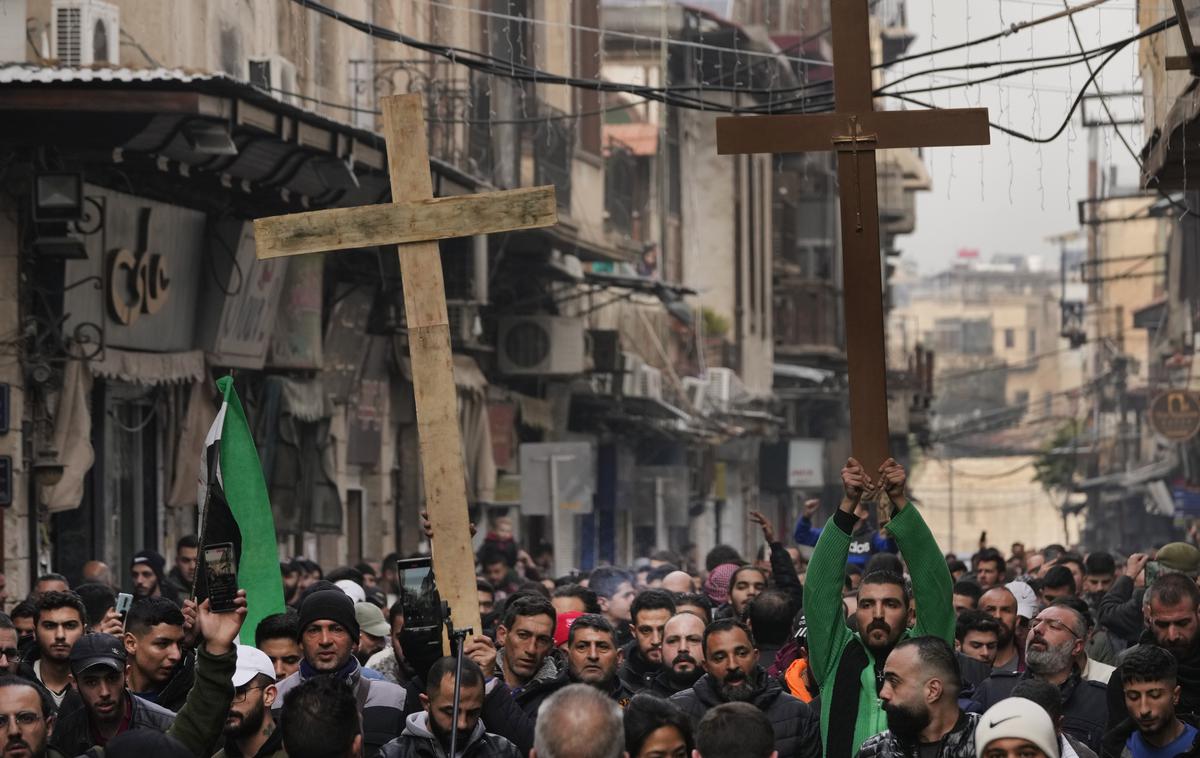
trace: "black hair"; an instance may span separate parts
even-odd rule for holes
[[[284,638],[296,641],[300,639],[299,614],[296,609],[290,609],[285,612],[266,616],[259,623],[255,632],[255,646],[260,647],[267,640]]]
[[[388,618],[389,624],[394,624],[397,618],[403,618],[405,615],[405,606],[402,598],[395,601],[388,610]]]
[[[477,577],[476,584],[477,592],[485,592],[493,595],[494,600],[495,588],[489,581],[481,577]]]
[[[557,616],[554,606],[545,598],[530,594],[518,598],[505,604],[501,624],[508,629],[512,628],[518,617],[531,617],[544,615],[549,617],[552,630],[557,622]]]
[[[1004,575],[1007,569],[1007,564],[1005,559],[998,549],[994,548],[984,548],[974,555],[972,562],[974,568],[977,572],[980,564],[989,562],[995,564],[999,574]]]
[[[509,556],[504,550],[493,544],[485,542],[483,546],[479,549],[477,556],[477,561],[481,567],[503,563],[510,568],[513,566]]]
[[[127,631],[139,636],[144,635],[153,627],[162,624],[184,627],[185,620],[181,610],[171,601],[163,597],[138,599],[134,602],[127,615],[125,627]]]
[[[181,536],[176,544],[176,552],[185,548],[192,548],[199,549],[199,541],[197,536],[193,534]]]
[[[378,573],[373,566],[366,562],[360,562],[354,566],[354,569],[358,571],[364,578],[368,575],[374,577],[378,576]]]
[[[57,581],[65,583],[70,587],[70,583],[65,576],[59,573],[50,572],[41,575],[37,577],[34,583],[34,586],[43,582],[52,581]]]
[[[894,650],[912,647],[916,648],[923,674],[939,677],[948,690],[952,690],[951,702],[956,701],[962,685],[961,676],[955,652],[951,645],[939,637],[927,635],[909,638],[897,643]]]
[[[1056,543],[1045,546],[1041,551],[1042,555],[1046,562],[1054,561],[1061,555],[1066,552],[1066,548],[1063,545]]]
[[[683,739],[685,744],[686,754],[690,757],[693,746],[691,723],[687,715],[674,703],[649,693],[641,693],[634,696],[624,708],[623,721],[626,753],[630,756],[637,756],[649,736],[660,728],[671,727],[675,728]]]
[[[1177,573],[1159,575],[1147,590],[1145,594],[1144,603],[1148,605],[1156,601],[1165,605],[1174,606],[1186,600],[1190,601],[1193,607],[1200,606],[1200,589],[1194,580],[1183,574]]]
[[[665,579],[669,574],[679,570],[677,566],[667,563],[655,568],[651,568],[646,575],[646,580],[648,584]]]
[[[96,626],[100,624],[109,610],[115,607],[116,601],[116,595],[113,589],[107,585],[96,583],[84,583],[75,588],[75,592],[82,600],[86,610],[86,623],[91,626]]]
[[[977,582],[970,580],[964,579],[958,581],[953,585],[952,594],[965,596],[971,598],[976,606],[983,594],[983,589]]]
[[[1069,592],[1073,594],[1077,590],[1073,574],[1066,566],[1057,564],[1046,571],[1041,581],[1042,588],[1060,588],[1067,587]]]
[[[689,605],[698,606],[704,610],[708,619],[711,620],[712,613],[714,609],[713,601],[705,594],[692,592],[690,593],[675,593],[673,599],[677,609],[683,605]]]
[[[40,622],[41,613],[64,608],[71,608],[77,610],[82,624],[87,622],[87,611],[81,598],[74,592],[67,592],[51,591],[42,594],[34,604],[35,612],[33,616],[35,623]]]
[[[37,608],[34,603],[24,600],[15,605],[9,615],[10,619],[31,618],[36,620],[37,616]]]
[[[1000,623],[983,611],[975,610],[968,610],[961,614],[956,621],[955,639],[961,643],[969,632],[994,633],[999,638],[1001,631]]]
[[[0,630],[15,630],[15,627],[9,615],[0,611]]]
[[[1115,573],[1116,569],[1116,563],[1114,557],[1109,553],[1100,551],[1089,554],[1084,562],[1085,572],[1088,575],[1111,575]]]
[[[870,585],[893,585],[901,588],[903,600],[906,606],[910,606],[912,598],[910,586],[903,576],[889,571],[876,571],[865,574],[860,585],[860,592],[863,587]]]
[[[738,575],[745,571],[754,571],[759,573],[766,582],[768,579],[768,575],[765,570],[754,565],[747,564],[737,567],[735,570],[730,576],[729,583],[729,589],[732,589],[735,584],[736,584]]]
[[[1076,563],[1085,574],[1086,572],[1086,564],[1083,556],[1076,552],[1062,552],[1055,561],[1055,565],[1064,565],[1067,563]]]
[[[702,643],[706,658],[708,653],[708,642],[711,635],[718,633],[727,632],[735,630],[740,630],[745,633],[752,647],[757,648],[757,644],[753,632],[745,623],[738,619],[732,618],[724,618],[711,622],[705,629]]]
[[[747,620],[754,634],[761,643],[771,645],[783,645],[788,641],[795,613],[795,607],[791,595],[779,589],[768,589],[754,598],[748,606]]]
[[[639,613],[644,610],[668,610],[672,616],[677,611],[672,594],[666,590],[656,589],[647,589],[638,594],[632,602],[630,609],[632,623],[636,626]]]
[[[775,736],[770,720],[758,707],[744,702],[729,702],[717,706],[708,711],[698,723],[695,736],[696,750],[705,758],[768,758],[775,750]]]
[[[709,551],[705,559],[705,565],[706,571],[710,572],[718,566],[731,563],[736,565],[740,565],[745,563],[740,554],[736,549],[731,546],[722,544],[716,546]]]
[[[1084,622],[1085,632],[1089,632],[1094,625],[1094,621],[1091,614],[1091,610],[1086,601],[1075,595],[1072,595],[1059,598],[1052,603],[1050,607],[1066,607],[1076,612]]]
[[[1061,691],[1058,687],[1043,679],[1034,677],[1021,678],[1012,691],[1011,697],[1020,697],[1034,702],[1047,712],[1054,724],[1058,724],[1062,716],[1063,710],[1063,703]]]
[[[595,592],[598,597],[611,598],[616,592],[620,585],[627,582],[632,585],[635,578],[632,573],[616,567],[607,566],[595,569],[590,573],[588,587]]]
[[[440,658],[434,662],[425,678],[425,695],[431,696],[440,689],[442,683],[447,676],[454,678],[458,659],[453,655]],[[464,656],[459,683],[463,687],[483,687],[485,679],[481,668],[472,660]]]
[[[1163,682],[1171,684],[1177,682],[1178,664],[1175,657],[1160,647],[1153,645],[1139,645],[1126,654],[1122,660],[1119,670],[1124,683],[1137,682]]]
[[[573,645],[576,632],[582,629],[593,629],[608,634],[612,636],[615,644],[616,640],[615,630],[610,622],[603,616],[599,614],[584,614],[576,618],[576,619],[571,625],[568,635],[568,645]]]
[[[357,584],[361,587],[364,583],[364,578],[362,572],[355,568],[347,566],[341,566],[330,571],[324,578],[331,583],[347,580],[351,581]]]
[[[43,717],[48,718],[56,715],[57,709],[51,693],[37,681],[12,674],[0,675],[0,690],[10,687],[28,687],[34,690],[39,697]]]
[[[585,613],[600,613],[601,611],[596,592],[577,583],[569,583],[558,587],[554,590],[552,597],[556,598],[563,597],[568,597],[577,598],[583,601]]]
[[[361,722],[355,693],[343,679],[329,676],[316,676],[302,682],[285,696],[280,719],[284,746],[289,758],[323,758],[346,755],[361,732]]]
[[[902,576],[904,575],[904,565],[900,557],[893,553],[881,552],[872,556],[866,564],[863,570],[864,576],[870,574],[878,572],[887,572]]]
[[[955,558],[955,559],[947,561],[947,568],[950,573],[961,572],[965,573],[969,570],[966,565],[962,560]]]

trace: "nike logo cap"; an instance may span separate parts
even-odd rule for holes
[[[975,758],[981,758],[989,744],[998,740],[1014,738],[1030,743],[1041,751],[1048,758],[1060,758],[1059,741],[1050,717],[1042,707],[1032,701],[1022,698],[1008,698],[992,706],[981,718],[975,731]]]

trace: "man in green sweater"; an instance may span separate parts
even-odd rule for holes
[[[812,671],[820,687],[822,739],[826,758],[851,758],[865,740],[889,727],[878,696],[886,657],[899,641],[908,637],[933,635],[953,644],[956,618],[952,605],[952,578],[936,542],[917,509],[905,497],[906,470],[891,458],[879,468],[879,482],[874,482],[857,460],[850,458],[842,472],[845,495],[840,506],[820,536],[810,561],[805,588],[805,606]],[[872,572],[863,577],[857,596],[857,609],[848,626],[842,596],[843,577],[856,520],[855,509],[866,494],[871,500],[882,491],[879,528],[885,524],[911,574],[912,595],[903,577],[887,572]],[[888,514],[894,508],[895,513],[888,522]]]

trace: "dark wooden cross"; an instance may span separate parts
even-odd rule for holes
[[[986,108],[913,111],[874,111],[868,0],[831,0],[835,110],[829,113],[797,115],[734,117],[716,119],[719,154],[780,153],[833,150],[837,152],[845,298],[852,451],[871,475],[888,456],[889,442],[883,302],[875,151],[879,149],[988,144],[990,139]]]
[[[553,186],[433,198],[426,130],[420,95],[385,96],[381,102],[388,158],[392,203],[323,210],[257,219],[254,224],[258,259],[385,245],[397,245],[402,278],[426,505],[433,534],[433,567],[441,598],[449,603],[454,626],[481,632],[473,553],[468,521],[466,487],[452,363],[452,347],[438,239],[550,226],[558,220]]]

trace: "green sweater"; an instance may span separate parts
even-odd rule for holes
[[[853,755],[865,740],[887,729],[887,722],[877,694],[874,657],[857,632],[847,627],[842,592],[854,517],[839,511],[828,523],[818,541],[809,564],[805,588],[810,662],[813,674],[820,687],[822,741],[827,758],[843,758],[845,737],[852,716],[844,712],[832,715],[835,687],[843,659],[852,644],[859,647],[852,660],[866,659],[858,678],[858,705],[849,755]],[[952,604],[952,579],[945,560],[932,534],[915,506],[910,502],[896,514],[886,528],[895,541],[911,575],[917,617],[915,626],[904,633],[904,637],[934,635],[954,645],[955,615]],[[842,687],[847,686],[854,672],[842,672]],[[831,722],[836,734],[831,747],[830,734]]]

